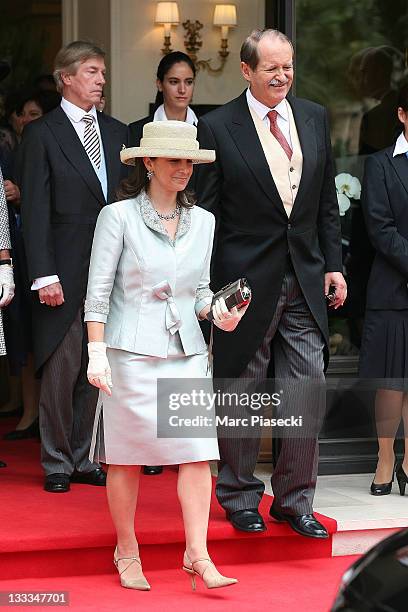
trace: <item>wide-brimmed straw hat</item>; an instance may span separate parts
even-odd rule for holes
[[[197,134],[197,130],[194,126],[182,121],[171,121],[158,121],[145,124],[139,147],[131,147],[122,149],[120,156],[123,163],[130,165],[135,165],[135,158],[148,157],[160,157],[178,159],[190,159],[195,163],[209,163],[215,161],[215,151],[200,149],[199,144],[196,138]]]

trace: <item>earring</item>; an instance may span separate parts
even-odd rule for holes
[[[147,177],[149,181],[150,181],[153,175],[154,175],[154,171],[152,170],[148,170],[147,173]]]

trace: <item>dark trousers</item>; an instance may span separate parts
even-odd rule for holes
[[[275,378],[284,399],[282,411],[275,416],[304,415],[302,434],[296,433],[297,437],[282,437],[279,441],[280,450],[271,480],[277,509],[295,515],[311,513],[317,474],[318,450],[317,436],[324,414],[325,401],[324,386],[324,340],[304,298],[292,267],[288,264],[275,313],[262,343],[237,382],[238,388],[242,378],[242,391],[246,385],[243,379],[266,379],[272,354],[274,359]],[[218,500],[227,512],[258,507],[264,491],[264,483],[254,476],[259,451],[261,431],[260,427],[256,436],[252,430],[251,436],[219,438],[220,460],[216,491]]]
[[[90,385],[87,379],[87,335],[82,313],[80,310],[62,341],[43,367],[39,412],[39,418],[41,438],[41,462],[46,474],[61,473],[71,475],[74,470],[85,472],[93,471],[98,465],[91,462],[88,458],[98,393],[98,389]]]

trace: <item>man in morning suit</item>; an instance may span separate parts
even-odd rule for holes
[[[272,361],[276,379],[291,379],[293,383],[313,379],[317,383],[324,381],[324,365],[328,344],[328,326],[325,296],[332,285],[336,290],[333,307],[338,308],[345,301],[346,287],[342,274],[340,223],[335,189],[328,122],[325,109],[310,101],[287,96],[293,80],[293,46],[285,35],[275,30],[254,30],[241,47],[241,70],[250,87],[236,99],[201,118],[198,125],[198,135],[201,146],[216,150],[216,162],[199,170],[196,189],[200,205],[212,211],[217,217],[217,233],[213,256],[212,282],[214,291],[240,277],[247,277],[254,293],[251,304],[239,328],[233,334],[214,334],[214,377],[266,380]],[[280,441],[280,450],[272,478],[274,501],[269,514],[276,520],[285,521],[299,534],[319,538],[328,537],[325,528],[314,518],[312,506],[317,472],[318,445],[316,429],[298,438],[283,437]],[[264,490],[264,484],[254,476],[260,441],[259,435],[219,439],[221,459],[216,489],[217,497],[234,527],[244,531],[262,531],[267,528],[257,509]],[[288,410],[301,415],[305,407],[300,393],[292,392]],[[313,390],[311,385],[309,404],[313,402]]]
[[[127,138],[127,126],[112,118],[96,111],[95,104],[99,103],[105,81],[104,51],[89,42],[75,41],[60,50],[56,57],[54,76],[62,96],[61,105],[24,129],[20,183],[22,195],[22,219],[29,275],[32,281],[33,298],[34,356],[36,370],[42,373],[40,404],[41,461],[45,472],[45,490],[52,492],[67,492],[71,482],[104,485],[107,477],[100,466],[91,462],[88,457],[98,390],[87,382],[87,338],[83,318],[83,305],[86,293],[89,262],[95,224],[102,206],[113,201],[123,172],[120,160],[120,151]]]

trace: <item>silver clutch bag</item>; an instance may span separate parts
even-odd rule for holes
[[[228,284],[213,295],[211,309],[217,299],[224,298],[228,311],[235,307],[239,309],[249,303],[252,293],[251,288],[246,278],[241,278],[236,281]],[[213,320],[212,310],[210,310],[206,317],[209,321]]]

